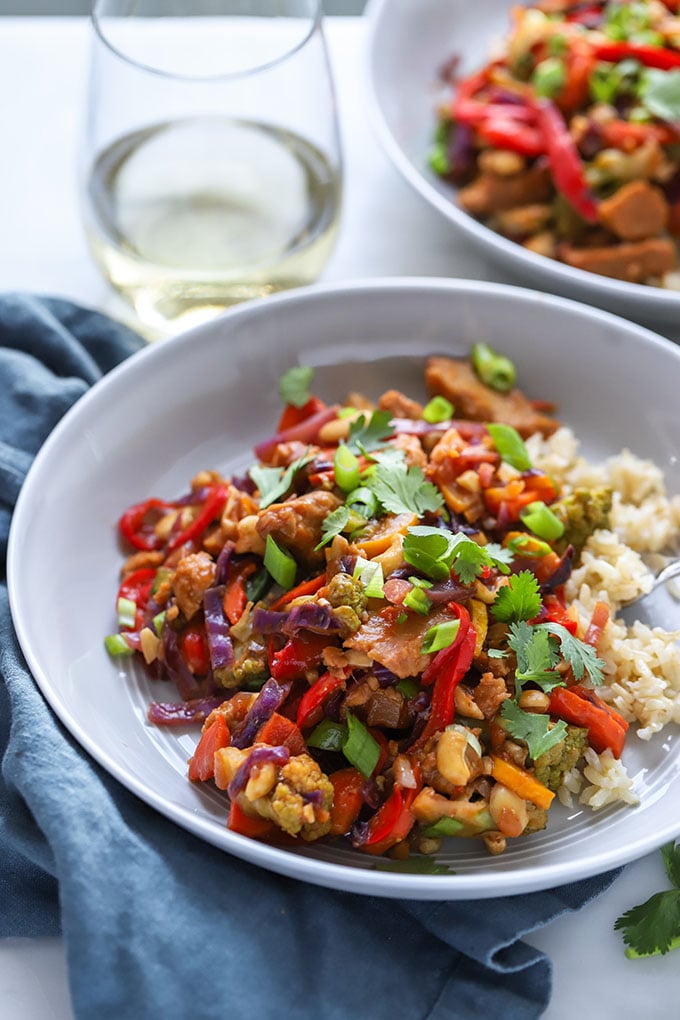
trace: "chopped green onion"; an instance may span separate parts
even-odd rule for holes
[[[122,634],[118,633],[107,635],[104,639],[105,648],[111,656],[130,656],[134,654],[133,650],[130,647]]]
[[[436,143],[432,148],[429,154],[429,164],[434,173],[444,176],[451,170],[447,152],[447,147],[441,143]]]
[[[360,514],[364,518],[368,519],[375,516],[378,506],[377,498],[374,492],[367,486],[360,486],[348,493],[346,500],[346,506]]]
[[[420,688],[416,681],[411,678],[406,678],[399,680],[395,686],[405,699],[410,700],[414,698],[418,695]]]
[[[425,616],[429,614],[431,607],[431,603],[422,588],[414,586],[406,595],[402,603],[405,607]]]
[[[448,420],[452,418],[454,411],[454,407],[452,403],[444,397],[437,395],[432,398],[424,408],[422,416],[425,421],[431,424],[437,424]]]
[[[367,560],[359,556],[357,559],[353,573],[354,579],[358,579],[363,586],[367,597],[372,598],[384,598],[384,578],[382,565],[379,561]]]
[[[552,550],[549,544],[529,535],[517,535],[508,542],[507,548],[515,555],[519,556],[540,558],[549,554]]]
[[[162,567],[158,568],[150,590],[150,595],[154,596],[157,592],[159,588],[165,581],[170,579],[173,573],[173,571],[168,568]]]
[[[346,406],[338,409],[337,414],[338,419],[344,419],[355,416],[357,412],[357,409],[351,406]]]
[[[397,617],[396,622],[397,624],[401,624],[405,623],[408,619],[408,614],[405,612],[401,612]]]
[[[559,57],[564,55],[569,49],[569,44],[565,36],[561,34],[555,34],[548,37],[547,44],[548,53],[553,57]]]
[[[280,586],[287,590],[293,587],[296,578],[297,564],[288,551],[280,548],[269,533],[266,538],[266,543],[264,557],[264,564],[269,573]]]
[[[554,98],[563,87],[566,79],[566,74],[564,62],[556,57],[549,57],[538,64],[534,70],[532,77],[532,83],[537,96],[548,98]]]
[[[347,713],[347,722],[348,732],[342,746],[342,751],[346,759],[360,771],[366,778],[370,778],[378,762],[381,752],[380,746],[360,720],[351,713]]]
[[[423,589],[427,589],[432,587],[433,585],[431,581],[415,576],[410,576],[408,579],[413,586]]]
[[[265,567],[250,576],[245,580],[245,588],[247,601],[257,603],[265,594],[271,585],[271,576]]]
[[[429,629],[424,636],[421,649],[422,653],[426,654],[439,651],[451,645],[457,636],[460,626],[460,621],[456,619],[439,623]]]
[[[118,623],[119,627],[123,627],[134,628],[137,609],[136,603],[128,598],[121,596],[118,600],[117,605]]]
[[[510,425],[499,423],[491,423],[487,425],[487,429],[502,460],[521,472],[529,470],[532,466],[528,451],[523,440],[517,431]]]
[[[516,370],[514,365],[507,357],[500,355],[485,343],[481,342],[473,345],[471,352],[472,364],[475,371],[481,381],[492,388],[501,392],[508,392],[514,386],[516,378]]]
[[[334,751],[342,751],[343,745],[348,735],[348,729],[345,725],[329,719],[324,719],[318,724],[307,738],[306,742],[308,746],[323,750]]]
[[[349,493],[356,489],[359,483],[360,477],[360,473],[359,460],[345,444],[338,446],[334,456],[334,470],[335,480],[340,489],[345,493]]]
[[[423,830],[423,835],[431,838],[435,838],[459,835],[465,828],[464,822],[459,819],[443,816],[437,821]]]
[[[550,541],[560,538],[564,533],[564,524],[544,502],[536,501],[529,504],[520,511],[520,518],[527,528],[540,538]]]
[[[161,635],[166,616],[166,612],[162,611],[157,614],[153,619],[153,628],[157,637],[160,637]]]

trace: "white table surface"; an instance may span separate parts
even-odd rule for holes
[[[118,314],[121,308],[107,291],[88,255],[79,223],[76,181],[77,141],[84,92],[88,33],[87,20],[80,18],[0,18],[0,139],[0,286],[5,290],[26,290],[70,298]],[[346,196],[339,241],[322,279],[329,280],[398,275],[447,276],[511,281],[490,265],[413,193],[387,161],[372,135],[362,95],[364,25],[361,18],[331,18],[326,25],[336,77],[346,159]],[[628,866],[613,888],[577,914],[559,919],[526,940],[548,953],[554,964],[554,991],[544,1020],[625,1020],[640,1017],[669,1019],[680,1016],[680,952],[643,961],[629,961],[613,922],[622,912],[667,886],[660,854],[654,853]],[[72,1020],[64,947],[62,939],[0,940],[0,1019],[12,1020]]]

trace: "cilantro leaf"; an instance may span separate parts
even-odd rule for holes
[[[661,850],[667,875],[672,884],[677,888],[680,888],[680,844],[670,842],[661,847]]]
[[[560,658],[557,640],[544,629],[531,626],[524,621],[510,623],[508,645],[516,653],[517,663],[515,678],[521,686],[529,682],[537,684],[546,694],[555,687],[565,685],[562,676],[554,668]]]
[[[633,956],[663,955],[671,949],[680,947],[680,889],[673,889],[655,894],[643,903],[628,910],[615,921],[614,928],[621,931],[624,942],[630,947],[626,955]]]
[[[680,69],[664,71],[652,68],[646,68],[641,78],[639,89],[639,98],[646,109],[653,115],[667,122],[673,123],[680,119]]]
[[[295,366],[284,373],[279,380],[279,394],[283,402],[299,408],[304,406],[309,400],[311,395],[309,389],[315,370],[309,366]]]
[[[498,589],[494,602],[490,605],[490,610],[495,619],[502,622],[529,620],[537,616],[541,607],[541,599],[538,582],[534,574],[526,569],[510,577],[507,584]]]
[[[430,482],[426,481],[423,471],[414,465],[407,468],[405,463],[397,464],[378,464],[374,474],[367,482],[386,511],[397,514],[411,512],[419,517],[428,511],[434,512],[442,506],[443,500],[437,488]]]
[[[263,509],[275,502],[279,501],[287,492],[293,483],[295,474],[313,458],[306,453],[284,469],[273,467],[264,467],[260,465],[253,465],[249,471],[250,476],[260,492],[260,509]]]
[[[336,535],[340,534],[347,525],[350,517],[350,509],[345,505],[341,505],[325,517],[321,527],[322,539],[315,547],[315,551],[319,550],[333,539]]]
[[[373,450],[381,449],[385,444],[385,440],[394,435],[394,430],[391,425],[392,413],[386,410],[375,410],[368,419],[365,414],[361,414],[356,420],[351,423],[347,445],[353,453],[367,453]]]
[[[485,567],[493,565],[487,553],[486,547],[481,546],[473,540],[462,534],[457,534],[455,538],[454,555],[452,568],[460,581],[464,584],[471,584],[476,577],[480,576]]]
[[[512,700],[508,699],[502,703],[500,712],[505,724],[505,728],[513,737],[524,741],[527,745],[530,756],[534,761],[561,741],[567,735],[567,725],[562,719],[552,726],[549,715],[525,712]]]
[[[606,664],[603,660],[597,657],[595,648],[572,635],[566,628],[559,624],[550,622],[539,624],[539,627],[547,630],[556,635],[560,640],[562,657],[570,664],[576,679],[581,680],[586,672],[591,683],[596,686],[601,685],[604,679],[603,670]]]
[[[514,558],[511,550],[508,549],[495,542],[489,542],[483,547],[486,554],[497,568],[504,574],[509,573],[509,564],[511,564]]]

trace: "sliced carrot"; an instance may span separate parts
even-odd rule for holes
[[[273,611],[278,611],[298,597],[314,595],[326,582],[326,574],[324,573],[316,577],[302,582],[298,585],[284,594],[269,607]]]
[[[417,523],[417,515],[410,513],[405,513],[396,515],[388,515],[382,518],[366,537],[354,543],[365,558],[370,559],[384,552],[388,549],[396,535],[406,533],[409,528]]]
[[[253,838],[262,838],[271,834],[275,827],[274,823],[265,819],[253,817],[245,813],[239,805],[237,801],[233,801],[230,806],[230,810],[227,822],[227,828],[239,834]]]
[[[275,711],[272,716],[261,726],[256,735],[256,741],[277,747],[286,746],[292,756],[302,754],[306,749],[306,745],[300,730],[294,721]]]
[[[549,709],[550,714],[576,726],[587,728],[589,744],[598,754],[610,749],[615,758],[620,758],[624,747],[628,725],[624,718],[610,706],[606,705],[594,692],[580,685],[574,685],[570,687],[556,688],[551,692]]]
[[[366,780],[356,768],[350,767],[336,771],[328,776],[334,789],[334,797],[331,809],[331,822],[330,835],[337,836],[346,834],[358,817],[363,804],[363,788]]]
[[[523,798],[543,809],[548,809],[554,798],[555,794],[523,769],[495,755],[491,755],[493,765],[492,774],[497,781]]]
[[[214,778],[214,763],[215,751],[230,745],[230,734],[226,720],[223,715],[217,715],[211,724],[204,730],[194,753],[189,762],[188,776],[191,781],[205,781]]]

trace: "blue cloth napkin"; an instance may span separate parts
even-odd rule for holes
[[[530,895],[462,903],[393,901],[326,890],[260,870],[208,845],[169,822],[114,781],[71,738],[51,712],[34,683],[16,641],[8,608],[5,563],[8,526],[17,494],[35,453],[64,412],[110,368],[142,346],[142,341],[118,323],[62,300],[18,294],[0,297],[0,755],[0,937],[64,934],[75,1017],[117,1020],[121,1017],[208,1020],[260,1017],[291,1020],[465,1020],[482,1016],[519,1020],[540,1017],[551,998],[551,965],[545,955],[522,942],[522,936],[560,915],[578,909],[610,885],[616,873]]]

